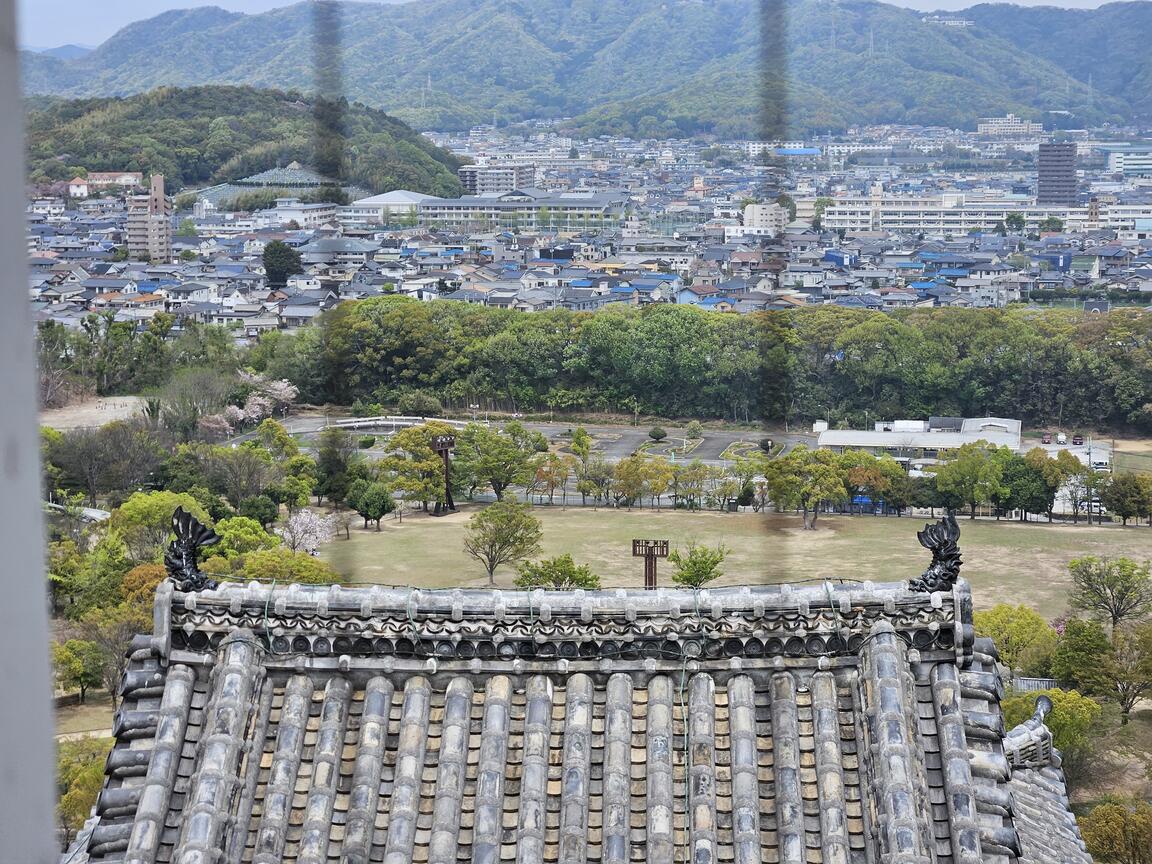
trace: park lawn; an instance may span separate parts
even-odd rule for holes
[[[641,586],[643,564],[630,556],[632,538],[670,539],[674,546],[692,540],[709,544],[722,543],[731,550],[717,585],[764,584],[838,578],[896,581],[919,576],[931,558],[914,536],[925,520],[906,517],[820,516],[816,531],[803,531],[798,516],[771,514],[536,507],[543,526],[543,556],[568,553],[600,575],[605,588]],[[1029,605],[1050,619],[1065,611],[1068,587],[1067,564],[1073,558],[1088,554],[1132,557],[1142,561],[1152,557],[1152,530],[1145,527],[1047,525],[960,519],[965,576],[972,583],[977,609],[1003,602]],[[483,587],[487,581],[482,567],[463,552],[462,537],[467,519],[478,507],[470,505],[446,517],[408,516],[402,525],[387,519],[381,531],[353,529],[351,540],[335,540],[320,552],[348,581],[422,587]],[[496,572],[497,585],[510,588],[515,572],[507,565]],[[660,584],[670,584],[671,565],[661,562]]]
[[[61,707],[56,710],[56,735],[91,732],[106,732],[112,728],[114,714],[110,696],[94,688],[88,692],[86,704]]]

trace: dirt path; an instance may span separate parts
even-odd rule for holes
[[[130,419],[138,414],[143,401],[141,397],[133,396],[118,396],[120,397],[97,398],[75,403],[61,408],[42,410],[40,414],[40,421],[42,425],[61,430],[100,426],[118,420]]]

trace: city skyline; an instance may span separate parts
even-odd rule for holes
[[[175,9],[215,6],[242,13],[255,14],[290,5],[299,0],[176,0],[106,0],[98,5],[80,0],[19,0],[19,30],[21,47],[48,49],[70,44],[95,47],[129,24]],[[925,11],[955,11],[976,5],[970,0],[889,0],[890,4]],[[1017,5],[1033,6],[1042,5],[1072,8],[1096,8],[1104,4],[1098,0],[1061,0],[1057,2],[1042,0],[1018,0]],[[369,3],[421,2],[419,0],[356,0]]]

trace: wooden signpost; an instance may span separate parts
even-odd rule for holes
[[[438,435],[433,437],[431,442],[433,451],[442,457],[444,464],[444,480],[445,488],[444,501],[436,504],[434,515],[442,515],[447,512],[456,510],[451,491],[450,464],[450,455],[456,444],[455,435]]]
[[[644,586],[646,590],[655,590],[657,586],[657,558],[667,558],[669,553],[669,540],[653,540],[633,539],[632,544],[632,551],[633,557],[644,557]]]

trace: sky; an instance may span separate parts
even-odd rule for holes
[[[290,5],[290,0],[19,0],[21,44],[27,47],[48,48],[68,44],[97,45],[128,24],[160,13],[167,10],[207,5],[215,5],[237,12],[258,13],[275,7]],[[975,4],[979,0],[888,0],[895,5],[927,10],[963,9]],[[1050,5],[1085,8],[1094,8],[1101,5],[1100,0],[1016,0],[1021,5]],[[361,2],[395,2],[395,0],[361,0]]]

